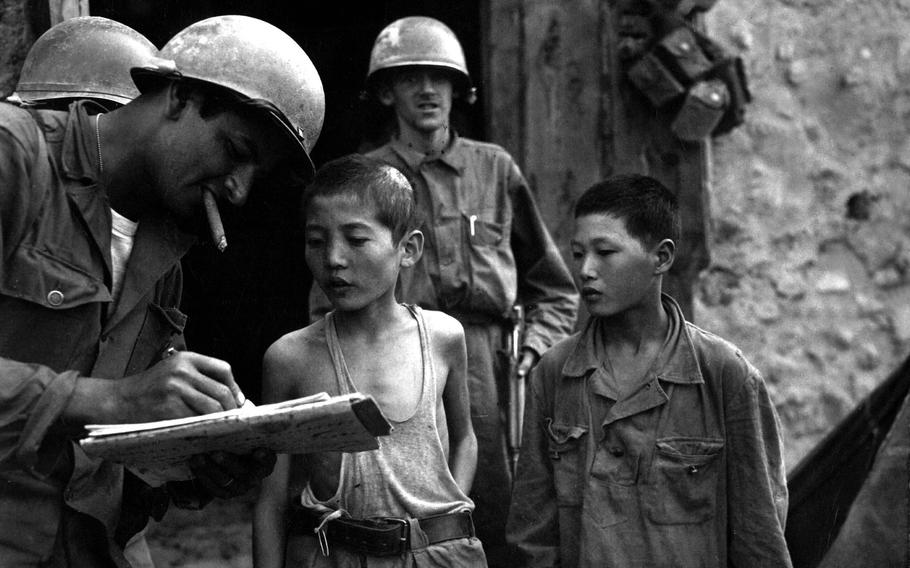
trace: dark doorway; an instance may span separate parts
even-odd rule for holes
[[[313,155],[317,167],[328,160],[374,145],[386,128],[375,118],[382,115],[364,104],[360,98],[373,40],[383,27],[397,18],[412,15],[432,16],[448,24],[460,38],[475,85],[482,89],[480,10],[479,2],[449,2],[445,0],[352,2],[253,2],[237,0],[91,0],[91,15],[107,17],[133,27],[160,48],[178,31],[198,20],[221,14],[242,14],[266,20],[292,36],[309,55],[320,74],[326,94],[326,121]],[[311,280],[303,259],[303,248],[297,220],[299,215],[292,198],[255,190],[245,209],[225,218],[230,244],[224,255],[205,243],[194,248],[184,260],[185,282],[184,309],[190,317],[185,336],[191,349],[227,360],[233,367],[235,377],[248,396],[259,402],[261,358],[266,348],[282,334],[307,324],[307,294]],[[464,135],[483,138],[483,110],[478,102],[472,109],[454,109],[453,124]]]

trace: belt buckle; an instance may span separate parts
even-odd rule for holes
[[[399,525],[399,531],[400,537],[398,540],[397,547],[393,550],[388,550],[382,551],[382,555],[395,556],[403,554],[409,550],[409,546],[410,532],[409,528],[410,524],[408,520],[404,518],[392,517],[382,517],[381,520],[392,524]]]

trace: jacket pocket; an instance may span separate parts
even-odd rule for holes
[[[87,373],[91,368],[89,363],[101,325],[101,316],[104,306],[112,300],[103,282],[82,268],[74,266],[54,256],[30,247],[19,247],[4,263],[0,271],[0,346],[4,356],[24,362],[40,363],[58,371],[74,369]]]
[[[584,444],[587,438],[588,431],[587,427],[554,423],[551,418],[546,420],[546,431],[548,435],[548,453],[553,467],[557,498],[557,505],[562,506],[577,506],[581,504],[584,475]]]
[[[166,348],[173,343],[178,336],[182,335],[188,317],[175,307],[165,307],[155,303],[149,303],[146,315],[126,370],[128,376],[142,371],[154,364]]]
[[[61,311],[91,303],[110,303],[112,299],[108,289],[99,277],[90,273],[88,267],[75,266],[63,259],[36,248],[23,246],[17,249],[5,263],[0,286],[0,292],[6,295],[24,300],[45,308]]]
[[[724,446],[724,440],[715,438],[667,438],[657,440],[650,478],[650,488],[645,499],[649,517],[653,522],[660,524],[690,524],[703,522],[715,516],[720,456]]]

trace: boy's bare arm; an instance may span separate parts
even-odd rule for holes
[[[279,454],[272,474],[262,481],[253,514],[253,548],[254,564],[256,568],[282,568],[285,564],[284,552],[287,539],[287,527],[284,522],[289,499],[287,495],[290,473],[290,457],[286,454]]]
[[[449,466],[453,477],[463,491],[467,494],[472,486],[477,464],[477,442],[470,416],[470,402],[467,383],[467,359],[463,328],[457,321],[446,316],[448,323],[443,331],[444,339],[444,356],[448,371],[442,396],[445,410],[450,443]]]
[[[291,456],[281,453],[271,475],[262,481],[253,516],[253,541],[254,563],[257,568],[283,567],[285,562],[284,553],[287,541],[286,511],[290,501],[289,490],[291,476]],[[307,344],[297,332],[283,337],[274,343],[266,352],[263,362],[263,403],[273,403],[306,396],[311,388],[304,362],[311,358]],[[306,472],[293,472],[294,480],[305,478]]]

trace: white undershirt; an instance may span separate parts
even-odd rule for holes
[[[111,241],[112,279],[114,301],[118,301],[123,282],[123,278],[133,245],[135,236],[138,226],[138,222],[134,222],[111,209],[112,218]]]

